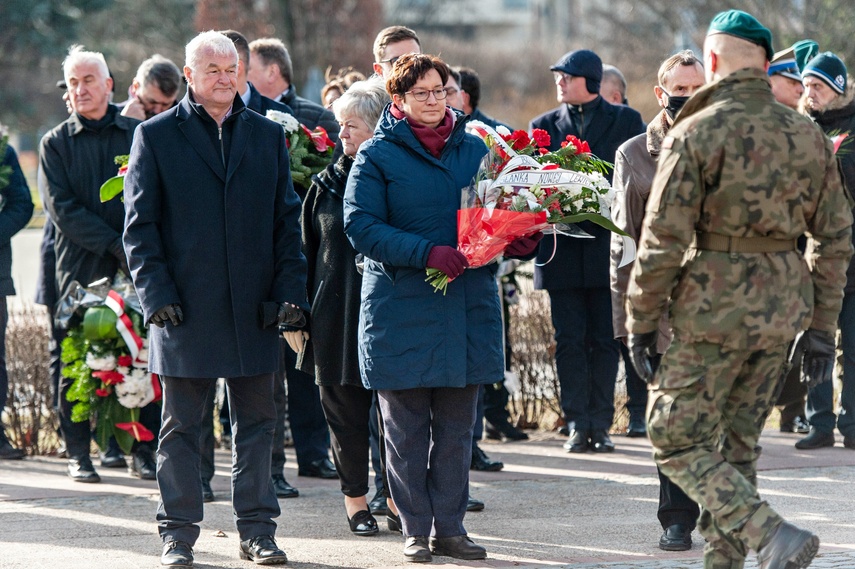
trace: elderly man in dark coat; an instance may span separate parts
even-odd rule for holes
[[[270,482],[270,455],[274,424],[273,377],[280,360],[277,324],[300,324],[308,307],[306,300],[306,262],[300,250],[299,201],[292,187],[285,136],[281,127],[246,108],[236,92],[237,54],[231,40],[217,32],[204,32],[189,42],[184,73],[190,89],[177,107],[144,123],[136,130],[125,188],[126,224],[123,242],[146,321],[154,325],[150,333],[150,369],[163,379],[163,421],[158,452],[157,478],[161,496],[157,517],[164,545],[161,560],[163,566],[182,567],[193,565],[193,546],[199,534],[203,511],[199,440],[204,409],[219,376],[226,378],[233,436],[233,505],[240,541],[240,556],[260,564],[282,564],[288,560],[273,538],[280,509]]]
[[[578,225],[594,239],[557,236],[557,242],[547,238],[541,242],[534,278],[535,288],[547,290],[550,297],[557,347],[555,356],[560,388],[560,400],[570,437],[563,447],[570,452],[612,452],[614,446],[608,434],[614,415],[614,388],[619,358],[619,344],[613,337],[611,322],[611,301],[609,285],[609,262],[610,232],[590,222],[583,222]],[[533,119],[529,127],[547,130],[551,138],[551,150],[556,150],[569,134],[588,142],[593,154],[609,162],[614,161],[616,150],[625,141],[645,131],[639,112],[625,106],[609,104],[599,94],[603,66],[599,56],[590,50],[577,50],[565,54],[552,67],[560,106]]]
[[[102,183],[116,174],[118,168],[113,161],[115,156],[128,154],[137,120],[121,116],[116,106],[109,103],[112,81],[103,55],[75,46],[70,51],[63,65],[70,103],[74,111],[68,119],[45,134],[40,143],[39,188],[44,206],[55,226],[55,275],[45,275],[46,279],[55,279],[59,301],[66,296],[76,282],[84,286],[103,278],[112,279],[126,262],[121,240],[124,215],[122,204],[116,200],[101,204],[99,190]],[[71,421],[72,404],[64,397],[74,380],[61,377],[58,402],[61,429],[69,457],[68,474],[74,481],[90,483],[101,481],[89,458],[91,439],[89,423]],[[151,453],[146,452],[138,458],[152,467]],[[60,342],[65,333],[58,330],[53,339]]]

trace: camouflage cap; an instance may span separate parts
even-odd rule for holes
[[[753,16],[743,11],[737,10],[729,10],[717,14],[710,23],[707,35],[723,33],[754,43],[764,48],[768,61],[774,57],[774,51],[772,47],[772,33]]]

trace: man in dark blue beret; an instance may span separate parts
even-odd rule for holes
[[[609,278],[610,232],[590,222],[583,222],[578,225],[594,238],[577,238],[558,235],[557,242],[547,238],[541,243],[535,270],[535,288],[549,291],[557,346],[556,363],[560,387],[560,401],[570,437],[563,448],[572,453],[614,451],[614,446],[608,434],[614,415],[614,390],[620,354],[618,341],[614,339],[610,315],[612,311]],[[600,96],[603,67],[600,57],[592,51],[583,49],[566,53],[552,67],[560,106],[533,119],[529,128],[539,128],[548,132],[551,138],[550,150],[557,150],[569,134],[588,142],[593,155],[613,163],[617,149],[622,143],[644,131],[644,124],[638,112],[624,105],[612,105]]]

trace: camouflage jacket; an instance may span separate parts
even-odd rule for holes
[[[629,332],[640,333],[656,330],[659,317],[668,308],[674,337],[684,342],[711,342],[735,349],[764,349],[791,341],[799,329],[810,327],[834,333],[841,305],[846,268],[853,251],[850,240],[853,218],[830,141],[812,121],[774,101],[768,78],[761,70],[743,69],[701,89],[689,100],[665,138],[646,213],[638,255],[630,279],[627,304]],[[792,241],[806,232],[811,237],[807,255],[792,251],[773,253],[729,253],[692,248],[696,231],[743,238],[764,237]]]

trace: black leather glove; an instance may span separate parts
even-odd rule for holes
[[[149,321],[152,324],[163,329],[165,323],[169,321],[173,326],[177,326],[181,324],[183,320],[183,313],[179,304],[169,304],[156,311],[151,317]]]
[[[295,305],[288,303],[280,303],[277,315],[277,321],[280,327],[285,326],[290,326],[298,329],[304,327],[306,323],[306,317],[302,310]]]
[[[836,353],[834,334],[814,329],[809,329],[803,333],[798,343],[802,344],[804,355],[802,364],[803,380],[809,388],[831,380]]]
[[[653,368],[653,361],[656,356],[656,347],[658,336],[658,329],[650,332],[638,334],[628,334],[627,343],[633,366],[638,374],[646,383],[650,383],[654,375]]]
[[[110,253],[119,261],[119,268],[126,276],[130,276],[130,272],[121,237],[113,242],[108,249]]]

